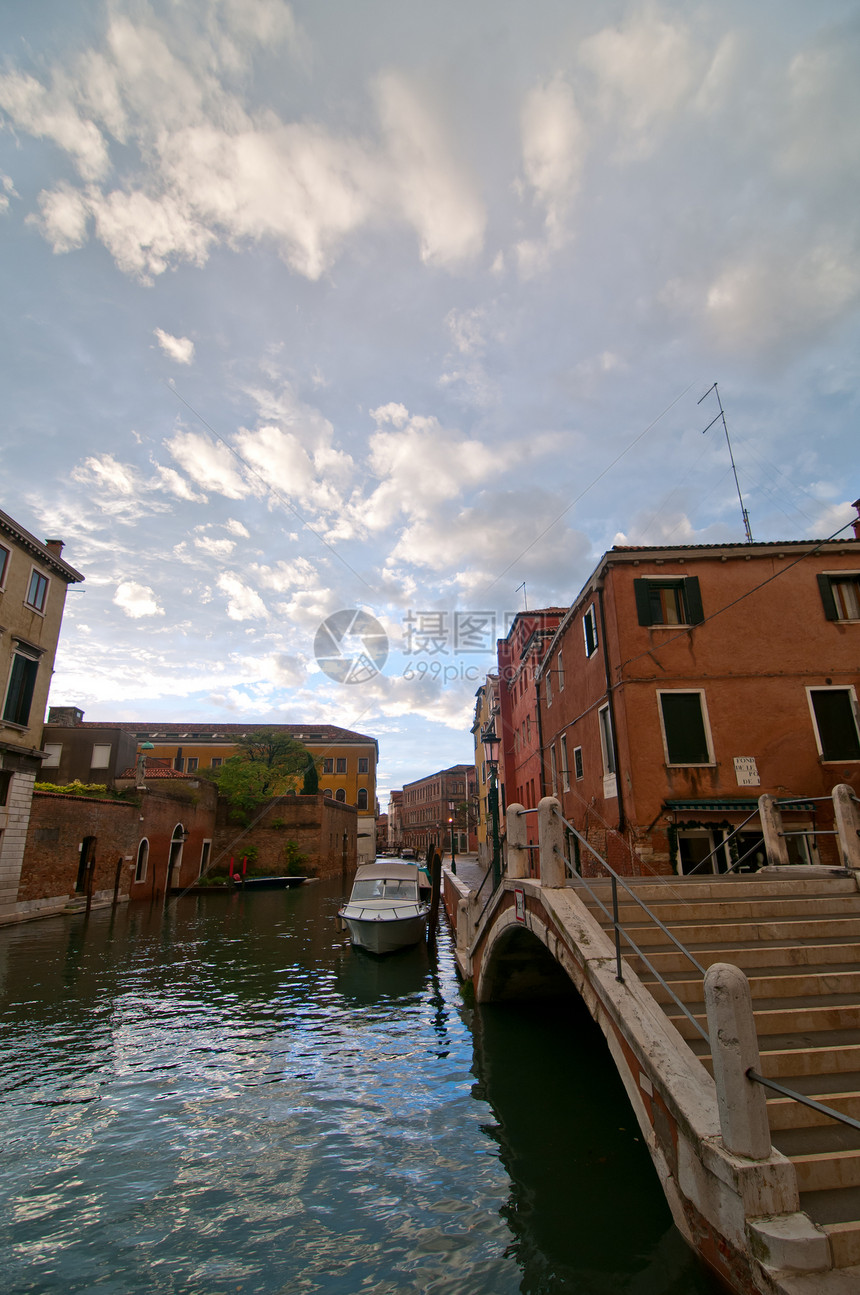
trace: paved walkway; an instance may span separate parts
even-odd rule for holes
[[[474,893],[479,890],[488,870],[478,863],[477,855],[473,853],[457,854],[455,860],[456,876]],[[443,867],[451,869],[451,856],[449,851],[443,855]]]

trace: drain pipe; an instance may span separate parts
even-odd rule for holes
[[[622,788],[613,693],[611,687],[603,592],[603,583],[597,585],[597,593],[600,623],[600,629],[604,667],[607,700],[611,725],[613,754],[616,776],[616,791],[618,806],[618,832],[625,831],[625,815]]]

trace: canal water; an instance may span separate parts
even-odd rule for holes
[[[714,1289],[674,1229],[630,1109],[596,1026],[573,1007],[469,1008],[464,1004],[446,932],[434,960],[423,947],[381,961],[349,947],[335,928],[340,886],[319,882],[286,892],[184,896],[162,910],[140,905],[0,929],[0,1090],[4,1102],[0,1166],[0,1287],[5,1292],[304,1292],[465,1295],[574,1292],[580,1295],[709,1295]]]

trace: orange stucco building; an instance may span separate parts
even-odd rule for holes
[[[558,795],[564,816],[617,868],[628,873],[722,871],[734,863],[752,867],[763,860],[756,798],[766,792],[782,801],[791,860],[837,864],[828,798],[834,785],[847,782],[860,795],[860,727],[856,700],[860,674],[860,538],[846,540],[641,548],[617,547],[606,553],[559,626],[536,676],[542,732],[544,790]],[[587,867],[587,850],[570,840],[572,866]]]

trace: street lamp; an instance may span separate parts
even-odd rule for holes
[[[481,733],[481,739],[484,749],[484,761],[490,772],[490,787],[488,795],[488,803],[492,824],[492,869],[494,890],[499,886],[501,875],[499,829],[499,804],[497,775],[500,741],[495,731],[493,718]]]

